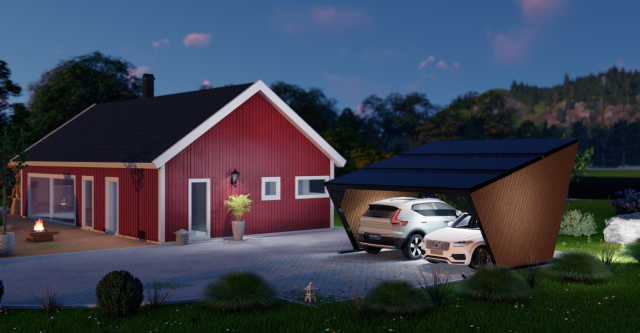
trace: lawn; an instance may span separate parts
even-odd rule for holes
[[[602,177],[611,178],[609,177],[616,178],[640,178],[640,170],[596,170],[592,171],[587,171],[584,176],[587,177]]]
[[[166,305],[159,308],[142,307],[137,315],[124,318],[108,318],[98,309],[65,309],[50,314],[40,310],[5,310],[0,313],[0,332],[18,330],[32,332],[101,332],[107,330],[131,332],[260,332],[466,332],[488,331],[493,332],[637,332],[640,328],[640,317],[635,315],[640,309],[635,290],[640,282],[640,266],[629,258],[617,257],[621,265],[614,270],[614,277],[602,284],[569,283],[545,279],[534,290],[533,295],[515,302],[491,302],[473,298],[451,297],[446,301],[446,305],[415,315],[395,316],[377,313],[366,315],[360,322],[354,319],[346,302],[335,302],[331,299],[324,299],[320,289],[318,306],[310,306],[282,301],[280,305],[267,309],[239,312],[217,311],[204,308],[197,303]],[[615,211],[608,205],[606,200],[570,201],[571,209],[577,209],[594,214],[599,234],[590,238],[559,236],[556,249],[562,251],[579,248],[598,255],[605,219],[615,215]],[[297,297],[303,298],[302,290]],[[336,227],[340,220],[336,217]]]

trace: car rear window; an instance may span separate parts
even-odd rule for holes
[[[424,216],[438,216],[436,211],[431,203],[424,203],[420,204],[416,204],[412,206],[412,210],[419,214],[423,215]]]
[[[450,206],[446,204],[437,202],[433,204],[435,204],[438,210],[438,215],[441,216],[451,216],[455,217],[456,215],[456,210],[454,209]]]
[[[371,217],[386,218],[390,218],[399,208],[393,206],[379,205],[369,205],[369,209],[365,212],[364,216]]]

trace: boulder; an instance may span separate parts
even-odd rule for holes
[[[640,238],[640,211],[635,213],[615,216],[609,219],[605,220],[606,225],[607,225],[603,232],[604,234],[604,240],[611,243],[628,244]]]

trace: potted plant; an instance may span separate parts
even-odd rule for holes
[[[243,239],[244,232],[245,226],[245,221],[241,220],[243,213],[252,211],[250,204],[254,202],[247,197],[251,194],[244,195],[240,194],[241,195],[231,195],[228,200],[224,200],[224,205],[228,207],[227,213],[231,211],[236,218],[237,219],[232,221],[232,228],[234,240],[238,241]]]

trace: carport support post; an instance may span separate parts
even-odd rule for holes
[[[340,218],[351,243],[353,247],[353,249],[352,250],[348,250],[338,251],[338,254],[348,253],[355,252],[363,251],[363,249],[359,247],[351,229],[349,225],[342,209],[340,206],[337,206],[337,210]]]
[[[491,247],[485,234],[483,224],[479,217],[474,203],[471,194],[469,197],[469,201],[471,208],[472,212],[472,216],[474,216],[478,221],[480,225],[480,228],[481,234],[485,242],[485,245],[490,257],[491,261],[493,265],[496,265],[495,257],[494,256],[492,250],[491,252]]]

